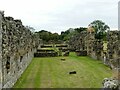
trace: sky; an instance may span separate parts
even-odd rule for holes
[[[56,32],[59,33],[62,31],[68,30],[69,28],[88,27],[89,24],[95,20],[101,20],[107,24],[111,29],[112,30],[114,30],[118,28],[118,1],[120,0],[0,0],[0,10],[6,11],[5,12],[5,16],[11,16],[15,18],[16,19],[21,19],[23,23],[23,25],[28,26],[34,27],[36,31],[45,30],[50,31],[54,33]]]

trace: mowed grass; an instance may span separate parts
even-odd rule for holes
[[[102,80],[106,77],[110,77],[112,76],[112,72],[109,68],[102,64],[102,61],[94,60],[89,57],[79,57],[74,54],[75,53],[70,53],[70,56],[68,57],[58,57],[40,58],[34,58],[31,63],[26,70],[22,75],[21,77],[17,82],[14,87],[15,88],[101,88],[102,86]],[[74,70],[78,73],[77,74],[71,75],[69,75],[69,72]],[[61,61],[61,58],[65,58],[67,60],[65,61]]]

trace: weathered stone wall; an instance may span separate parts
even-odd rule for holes
[[[22,25],[22,24],[21,20],[14,20],[14,18],[10,17],[4,17],[4,13],[2,13],[2,19],[1,17],[0,21],[2,21],[2,26],[0,23],[0,45],[2,41],[2,44],[0,48],[0,75],[2,75],[2,77],[0,79],[0,86],[2,83],[2,88],[9,88],[13,86],[14,84],[24,71],[31,61],[34,55],[34,53],[39,44],[39,40],[37,36],[38,35],[33,34],[29,29]],[[2,39],[1,37],[2,34]],[[2,70],[2,74],[1,72]]]
[[[95,59],[99,60],[103,60],[103,41],[101,40],[95,39],[94,34],[95,33],[89,33],[89,31],[86,37],[85,36],[86,40],[85,39],[86,43],[85,44],[87,48],[88,57],[89,56]]]
[[[106,88],[117,88],[113,90],[118,90],[118,87],[120,90],[120,38],[119,34],[120,36],[120,31],[108,31],[107,34],[107,39],[106,44],[107,42],[107,47],[104,46],[103,44],[104,44],[102,40],[95,39],[94,37],[94,33],[85,32],[88,34],[84,34],[82,31],[76,38],[76,36],[71,39],[70,44],[71,46],[69,47],[73,47],[76,50],[87,50],[87,55],[95,59],[99,60],[103,60],[104,64],[109,65],[111,68],[113,73],[112,78],[105,78],[103,81],[103,87]],[[84,49],[82,48],[87,47]],[[103,49],[106,48],[106,50]],[[87,36],[84,36],[85,35]]]
[[[87,34],[87,32],[81,32],[81,33],[71,38],[69,42],[69,46],[72,51],[74,51],[78,50],[78,51],[82,50],[86,50],[87,48],[85,44],[85,42],[86,38],[85,38]]]
[[[109,31],[107,34],[107,40],[108,44],[107,45],[106,60],[106,64],[110,66],[112,70],[113,74],[112,76],[112,80],[109,81],[110,78],[106,79],[108,80],[103,79],[105,80],[103,84],[103,87],[107,88],[110,87],[115,89],[113,90],[120,90],[120,38],[119,34],[120,36],[120,31]],[[115,82],[116,80],[116,84]]]
[[[95,42],[94,33],[87,33],[86,38],[85,42],[86,41],[85,45],[86,43],[87,48],[87,52],[88,56],[90,56],[95,59],[98,57],[96,57],[95,48]]]
[[[2,44],[2,13],[0,11],[0,90],[2,87],[2,46],[1,48]]]
[[[113,67],[112,63],[113,61],[117,61],[119,60],[116,60],[120,58],[120,44],[119,39],[118,35],[119,37],[119,32],[117,31],[112,31],[108,32],[108,38],[107,36],[108,40],[107,51],[107,58],[109,59],[109,63],[107,64],[109,64]]]
[[[95,59],[102,60],[103,58],[103,41],[102,40],[98,40],[94,38],[94,33],[92,33],[85,31],[87,32],[84,31],[82,32],[78,35],[77,35],[71,39],[69,43],[70,47],[71,48],[75,51],[83,53],[81,52],[84,51],[82,52],[87,51],[87,55]],[[82,55],[81,53],[80,55]]]
[[[107,51],[107,60],[109,60],[108,63],[108,65],[110,65],[114,72],[114,74],[117,70],[117,72],[120,71],[119,68],[120,70],[120,45],[119,34],[120,32],[118,31],[110,31],[108,34],[108,38],[107,36],[108,40]],[[119,73],[117,76],[114,75],[116,74],[112,75],[115,76],[117,78],[120,78],[120,76],[118,77]]]

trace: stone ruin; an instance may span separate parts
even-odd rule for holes
[[[87,33],[85,32],[81,32],[80,34],[76,35],[76,36],[71,38],[69,42],[69,46],[71,51],[75,51],[78,57],[79,56],[87,56],[87,48],[85,44],[85,40],[87,39],[82,37],[86,37]]]
[[[113,72],[112,79],[108,85],[107,81],[108,82],[110,78],[108,78],[108,80],[103,84],[107,83],[107,84],[103,86],[105,87],[111,87],[115,90],[120,89],[120,38],[119,34],[120,36],[120,31],[109,31],[108,33],[107,40],[108,42],[107,47],[107,51],[105,55],[106,59],[105,61],[107,65],[109,65]],[[116,82],[118,83],[115,83]]]
[[[87,55],[95,59],[99,60],[103,60],[103,51],[104,53],[103,46],[103,41],[98,39],[95,39],[94,35],[95,37],[95,35],[96,34],[87,32],[87,34],[85,38],[86,38],[85,43],[85,44],[87,48]]]
[[[29,29],[24,26],[23,25],[21,21],[22,20],[15,20],[14,18],[10,17],[6,17],[4,16],[4,12],[0,12],[0,89],[5,88],[11,88],[19,78],[24,71],[27,67],[31,61],[34,55],[34,53],[39,44],[39,40],[37,35],[32,33]]]
[[[106,48],[108,49],[104,50],[104,48],[105,48],[103,44],[104,43],[103,40],[95,39],[95,33],[93,32],[89,32],[86,31],[82,32],[78,35],[74,36],[76,37],[71,38],[71,40],[69,42],[70,48],[75,51],[78,56],[84,56],[83,50],[84,51],[88,52],[86,54],[94,59],[99,60],[103,60],[104,64],[108,65],[111,69],[112,69],[113,73],[112,79],[110,79],[111,80],[110,82],[114,83],[115,79],[117,81],[119,81],[117,85],[117,87],[119,86],[120,88],[120,82],[119,84],[120,80],[120,32],[118,31],[108,31],[107,36],[107,46]],[[107,84],[108,86],[108,88],[111,87],[111,86]],[[108,77],[108,80],[106,81],[109,81],[109,79]],[[106,85],[106,84],[102,84],[105,85]],[[107,86],[103,86],[106,87],[107,87]]]
[[[40,45],[40,47],[36,50],[38,51],[34,53],[34,57],[52,57],[65,56],[69,56],[69,46],[66,44],[44,44]]]
[[[110,31],[112,32],[108,32],[108,38],[107,36],[108,40],[107,48],[108,46],[107,50],[107,54],[106,52],[107,61],[109,58],[109,62],[107,64],[111,66],[111,68],[118,67],[120,64],[119,60],[120,62],[120,46],[119,33],[118,31]]]
[[[19,78],[24,71],[27,67],[31,61],[34,56],[34,54],[39,46],[41,41],[36,34],[33,34],[29,29],[22,25],[22,24],[21,20],[15,20],[14,18],[10,17],[6,17],[4,16],[4,12],[1,11],[0,14],[0,89],[5,88],[11,88]],[[106,34],[108,34],[107,39],[107,50],[106,52],[103,48],[103,42],[102,40],[98,40],[94,38],[94,32],[90,32],[84,31],[72,38],[71,39],[69,43],[69,47],[71,48],[71,51],[76,51],[76,54],[79,56],[83,56],[87,55],[95,59],[99,60],[103,60],[105,64],[110,66],[113,72],[113,74],[112,79],[106,78],[108,79],[104,79],[103,86],[103,87],[108,88],[114,86],[120,86],[120,43],[120,36],[119,38],[120,32],[116,31],[110,31]],[[68,55],[69,51],[65,54]],[[115,83],[116,85],[114,85],[114,81]],[[117,84],[116,83],[117,80]]]
[[[95,39],[94,34],[95,33],[86,32],[88,31],[84,31],[74,37],[70,39],[72,40],[69,41],[69,45],[73,52],[74,50],[78,56],[87,56],[87,55],[92,57],[92,58],[100,60],[103,59],[103,42],[100,40]]]
[[[58,53],[54,50],[49,50],[37,49],[37,51],[38,52],[34,53],[34,57],[57,57],[58,55]]]

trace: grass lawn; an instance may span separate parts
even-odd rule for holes
[[[40,58],[34,58],[29,66],[26,70],[22,75],[21,77],[17,82],[14,87],[15,88],[101,88],[102,86],[102,80],[106,77],[111,77],[112,73],[112,72],[109,68],[102,64],[102,62],[97,60],[94,60],[88,57],[79,57],[74,54],[75,53],[70,53],[70,56],[68,57],[58,57]],[[71,75],[69,75],[69,71],[74,71],[72,70],[76,70],[77,74]],[[65,61],[61,61],[61,58],[65,58],[67,60]]]

